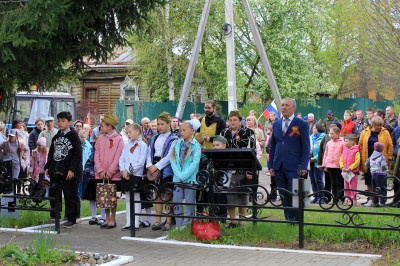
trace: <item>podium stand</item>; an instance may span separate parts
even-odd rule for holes
[[[253,177],[257,175],[257,170],[262,170],[262,167],[256,156],[255,150],[246,148],[247,149],[208,149],[204,150],[204,154],[212,161],[215,170],[233,170],[250,171],[253,173]]]

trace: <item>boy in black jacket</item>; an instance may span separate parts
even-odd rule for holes
[[[70,112],[60,112],[57,116],[59,130],[52,140],[51,146],[48,155],[48,159],[45,168],[45,172],[53,181],[57,178],[59,178],[62,190],[64,194],[65,206],[65,214],[67,221],[62,225],[66,228],[71,228],[75,225],[78,214],[78,203],[79,199],[78,192],[78,183],[79,185],[82,169],[82,151],[79,137],[76,131],[72,128],[70,128],[72,121],[72,116]]]

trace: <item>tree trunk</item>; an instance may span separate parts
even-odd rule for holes
[[[172,43],[170,34],[169,29],[169,4],[168,2],[165,6],[165,34],[166,54],[167,73],[168,79],[169,98],[170,102],[175,100],[174,88],[173,69],[172,57],[171,53],[172,47]]]

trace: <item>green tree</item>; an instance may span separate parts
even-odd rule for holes
[[[321,36],[321,31],[326,30],[325,9],[328,5],[323,1],[302,0],[300,5],[298,0],[283,1],[279,0],[266,1],[260,0],[251,1],[252,9],[260,28],[260,32],[280,90],[283,96],[290,96],[302,99],[313,99],[317,92],[336,93],[336,86],[330,82],[329,77],[324,73],[320,62],[314,59],[310,46],[310,36]],[[203,6],[203,1],[195,0],[171,0],[169,8],[169,21],[161,19],[163,12],[162,8],[155,10],[149,23],[148,31],[133,35],[130,40],[133,46],[134,60],[133,64],[138,83],[150,90],[152,100],[164,101],[168,99],[168,90],[167,59],[165,55],[165,46],[169,44],[172,57],[172,73],[175,89],[175,95],[179,95],[179,91],[182,87],[199,22]],[[206,88],[210,99],[216,97],[220,100],[227,100],[225,36],[222,27],[224,23],[225,7],[219,2],[214,2],[212,6],[196,69],[192,88]],[[263,100],[268,101],[272,96],[267,80],[261,66],[242,5],[240,1],[236,1],[234,7],[237,91],[238,99],[246,101],[248,92],[253,92],[260,95]],[[166,31],[170,34],[170,39],[166,38]]]
[[[14,88],[18,90],[29,90],[30,86],[36,84],[39,90],[46,90],[55,87],[62,78],[70,77],[79,72],[85,67],[83,57],[98,61],[106,62],[115,47],[126,45],[125,33],[133,28],[140,29],[149,12],[165,0],[109,0],[99,1],[73,0],[38,0],[32,1],[20,0],[15,1],[1,1],[0,6],[0,49],[1,53],[0,70],[0,86],[3,96],[11,95]],[[2,97],[0,106],[4,109],[3,101],[8,97]]]

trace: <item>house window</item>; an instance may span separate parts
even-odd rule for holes
[[[89,88],[91,89],[86,89],[86,99],[90,102],[96,102],[97,100],[97,88]]]
[[[94,113],[97,113],[98,101],[98,88],[96,87],[85,87],[84,95],[84,99],[88,102],[89,106],[93,108]]]
[[[126,87],[125,90],[125,100],[130,101],[135,101],[136,92],[135,88],[131,87]]]

